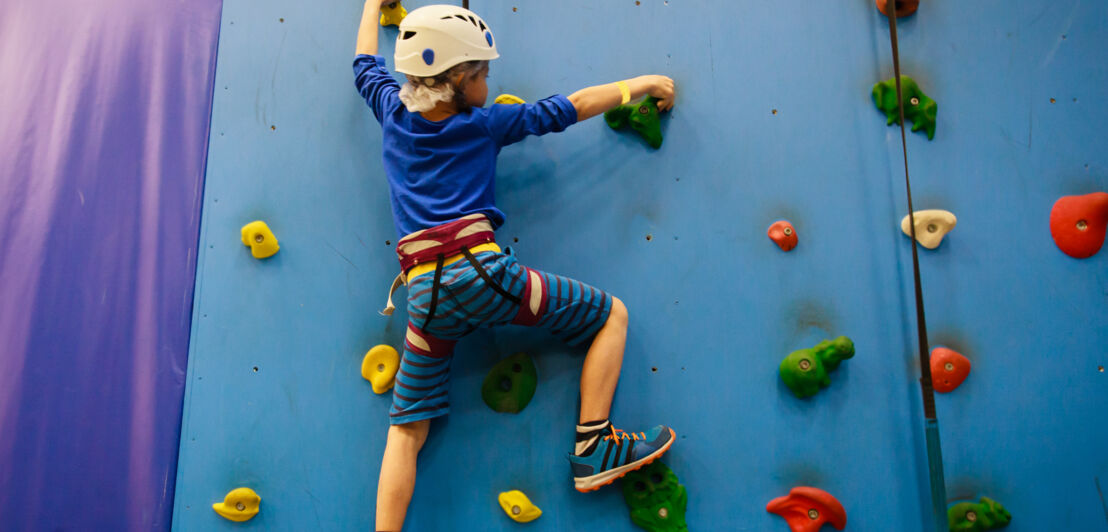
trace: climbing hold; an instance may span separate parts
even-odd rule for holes
[[[524,523],[532,521],[541,516],[542,511],[530,501],[526,495],[520,491],[516,490],[506,492],[501,492],[498,496],[498,502],[508,517],[517,522]]]
[[[836,369],[841,361],[854,357],[854,346],[852,341],[843,335],[833,340],[824,340],[813,348],[797,350],[789,354],[780,364],[779,373],[782,379],[792,392],[799,398],[806,398],[814,395],[823,387],[827,387],[830,383],[828,373]]]
[[[1066,254],[1075,258],[1085,258],[1095,255],[1103,245],[1108,224],[1108,192],[1096,192],[1079,196],[1064,196],[1057,200],[1053,206],[1050,218],[1050,230],[1056,245]]]
[[[919,0],[895,0],[896,14],[897,18],[905,17],[914,14],[918,8]],[[876,5],[880,12],[888,17],[887,5],[889,0],[875,0]]]
[[[523,99],[511,94],[501,94],[494,99],[494,104],[521,104],[526,103]]]
[[[380,26],[385,26],[392,25],[399,26],[400,22],[407,16],[407,11],[398,1],[381,6]]]
[[[382,394],[392,388],[396,374],[399,368],[400,359],[397,350],[391,346],[382,344],[373,347],[364,356],[361,368],[361,375],[371,383],[374,393]]]
[[[779,515],[785,519],[792,532],[817,532],[825,522],[837,529],[841,530],[845,528],[847,519],[845,509],[837,499],[826,491],[816,488],[802,486],[791,489],[789,495],[776,498],[769,502],[766,508],[767,512]]]
[[[769,228],[767,232],[768,237],[776,243],[783,251],[787,252],[793,249],[797,246],[798,240],[795,229],[789,221],[781,220],[773,223]]]
[[[652,463],[628,474],[623,478],[622,489],[626,503],[630,509],[632,522],[649,532],[688,532],[685,517],[688,495],[684,486],[680,484],[677,476],[661,461],[656,460]]]
[[[517,413],[523,410],[532,398],[535,392],[537,384],[537,371],[533,361],[526,353],[520,353],[499,361],[490,371],[484,380],[481,391],[483,400],[489,407],[498,412]]]
[[[250,248],[254,258],[259,259],[267,258],[277,253],[279,249],[278,241],[265,222],[261,221],[254,221],[242,227],[241,232],[242,243]]]
[[[925,248],[934,249],[940,245],[945,235],[956,226],[957,220],[954,214],[948,211],[934,209],[914,212],[916,240]],[[906,215],[901,222],[901,228],[905,235],[911,237],[911,218]]]
[[[919,86],[911,77],[901,75],[901,90],[905,117],[912,122],[912,132],[924,129],[929,139],[933,139],[935,133],[937,112],[937,103],[923,93]],[[874,101],[878,108],[886,114],[887,125],[900,124],[896,95],[895,78],[874,84],[872,95]]]
[[[1001,505],[995,501],[986,497],[982,497],[979,503],[969,502],[963,502],[955,504],[948,509],[949,528],[951,532],[977,532],[1006,527],[1011,522],[1011,514]]]
[[[249,520],[255,516],[259,511],[261,497],[250,488],[241,487],[232,490],[226,494],[223,502],[213,504],[213,510],[221,516],[232,521],[241,522]]]
[[[649,96],[636,104],[624,104],[605,112],[604,117],[607,124],[613,129],[620,129],[629,124],[633,130],[639,134],[652,148],[657,149],[661,147],[663,140],[661,132],[659,112],[656,98]]]
[[[957,352],[944,347],[939,347],[932,350],[930,360],[933,387],[935,391],[942,393],[949,393],[961,385],[970,374],[971,364],[968,358]]]

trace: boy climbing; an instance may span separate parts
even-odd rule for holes
[[[377,25],[381,5],[395,0],[366,0],[353,65],[356,86],[383,129],[383,160],[395,224],[401,237],[396,249],[408,292],[409,319],[403,356],[395,384],[388,435],[378,484],[376,530],[400,531],[415,486],[417,456],[428,434],[430,419],[449,413],[447,387],[454,346],[458,340],[477,328],[516,324],[546,328],[572,346],[591,341],[580,380],[581,403],[574,451],[569,457],[576,490],[593,491],[656,459],[669,449],[676,434],[664,425],[632,434],[612,427],[608,416],[620,373],[627,330],[627,310],[619,299],[581,282],[522,266],[511,253],[501,252],[493,233],[506,219],[494,202],[495,163],[499,150],[528,136],[557,132],[626,102],[649,95],[657,98],[660,111],[673,107],[675,83],[666,76],[650,75],[582,89],[566,97],[557,95],[529,104],[484,106],[487,96],[488,62],[499,57],[491,29],[473,12],[456,6],[434,5],[413,10],[400,24],[395,54],[396,70],[406,75],[407,82],[400,87],[377,54]]]

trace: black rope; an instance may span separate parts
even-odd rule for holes
[[[432,319],[437,309],[439,289],[441,285],[441,276],[445,259],[444,255],[440,254],[437,257],[436,267],[434,275],[431,293],[431,300],[428,313],[420,330],[425,333],[428,325]]]
[[[503,297],[517,305],[521,305],[521,299],[508,292],[498,283],[494,281],[468,248],[463,248],[462,251],[466,258],[474,269],[486,284],[489,287],[493,289]]]
[[[922,389],[925,419],[933,420],[937,418],[930,365],[930,358],[921,278],[916,240],[916,228],[911,191],[906,143],[905,120],[901,85],[897,31],[896,0],[887,0],[886,9],[888,13],[900,129],[910,227],[917,327],[921,373],[920,381]]]

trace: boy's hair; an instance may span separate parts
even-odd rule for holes
[[[430,111],[439,101],[452,102],[458,112],[468,111],[470,107],[465,101],[464,88],[468,80],[488,65],[488,61],[467,61],[454,66],[442,73],[432,77],[421,77],[406,75],[407,81],[400,90],[399,97],[410,113]],[[461,82],[457,87],[451,80],[459,73],[463,74]]]

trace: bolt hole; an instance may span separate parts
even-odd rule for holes
[[[967,511],[965,515],[967,521],[974,522],[976,522],[978,517],[975,511]]]
[[[818,519],[820,515],[818,510],[814,509],[809,509],[808,512],[808,517],[812,520],[816,520]]]
[[[1063,40],[1067,39],[1067,35],[1066,34],[1062,34],[1061,37]]]
[[[652,367],[651,370],[653,372],[657,372],[658,370],[658,368],[656,367]]]
[[[651,241],[653,237],[652,236],[651,234],[647,234],[645,238],[646,238],[647,241]]]
[[[258,365],[253,367],[253,372],[256,373],[259,371]]]
[[[657,513],[658,513],[659,518],[664,520],[668,518],[668,509],[664,507],[660,507],[662,508],[659,508]]]
[[[512,514],[514,515],[518,515],[522,512],[521,507],[517,505],[513,505],[511,509]]]
[[[810,361],[806,359],[801,359],[798,364],[801,370],[806,371],[810,369],[811,367],[811,361]]]
[[[772,109],[771,112],[774,115],[778,114],[778,110],[776,109]]]
[[[1098,366],[1098,371],[1102,373],[1106,371],[1105,370],[1104,366],[1100,365],[1102,366]]]
[[[380,364],[378,364],[377,369],[378,372],[384,372],[386,368],[384,364],[382,363]]]
[[[507,377],[505,377],[500,380],[499,385],[500,389],[506,392],[511,391],[512,387],[512,380]]]
[[[638,0],[636,0],[635,3],[636,6],[639,6],[640,5],[640,1]]]
[[[1085,220],[1079,220],[1076,224],[1076,228],[1081,231],[1083,231],[1087,230],[1088,226],[1087,221]]]
[[[276,129],[275,125],[271,125],[271,131],[275,131]]]
[[[784,228],[783,232],[785,236],[790,236],[794,233],[793,232],[792,228],[787,227],[785,228]]]
[[[927,228],[927,232],[932,233],[938,232],[938,228],[936,224],[928,224],[926,230]]]
[[[264,242],[264,235],[260,234],[256,234],[254,238],[254,241],[259,244]]]
[[[245,510],[245,505],[241,502],[237,502],[235,506],[235,507],[238,511],[242,511]]]
[[[387,246],[391,246],[391,242],[390,240],[386,240],[385,243]]]
[[[519,241],[518,237],[514,237],[513,240],[514,243],[518,243]]]
[[[1050,103],[1054,104],[1055,102],[1056,104],[1056,99],[1054,98],[1050,98]]]
[[[279,22],[282,23],[284,22],[284,18],[279,18]]]
[[[950,372],[954,370],[954,366],[952,362],[949,362],[945,363],[944,368],[946,371]]]
[[[512,10],[513,12],[517,12],[518,10],[518,8],[517,7],[513,7]]]

